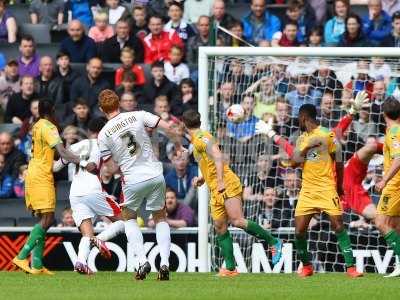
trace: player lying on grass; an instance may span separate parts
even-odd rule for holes
[[[133,247],[133,251],[139,261],[139,265],[135,278],[142,281],[152,269],[146,257],[142,234],[137,223],[137,211],[141,206],[143,201],[146,201],[146,209],[152,212],[153,219],[156,224],[156,237],[160,252],[161,259],[158,280],[169,280],[169,259],[171,242],[170,227],[166,221],[165,196],[166,191],[162,165],[155,155],[152,146],[147,130],[161,127],[176,141],[175,146],[179,153],[183,150],[181,145],[169,124],[151,113],[140,111],[121,113],[119,109],[119,99],[115,92],[108,90],[103,90],[99,96],[99,107],[107,117],[108,121],[99,134],[98,140],[101,158],[105,164],[118,164],[122,174],[124,202],[121,203],[122,215],[125,221],[125,231],[129,242]]]
[[[32,132],[32,157],[28,166],[28,171],[25,183],[25,199],[27,208],[33,211],[31,212],[40,218],[39,223],[34,226],[25,244],[19,253],[12,261],[17,267],[28,273],[53,275],[54,274],[44,267],[42,261],[45,242],[45,235],[50,226],[54,225],[55,195],[54,180],[52,170],[55,150],[66,161],[72,162],[91,171],[92,166],[87,165],[86,158],[77,156],[64,148],[63,144],[58,132],[54,116],[54,109],[52,104],[46,100],[41,100],[39,103],[39,120],[33,125]],[[28,256],[32,251],[32,264],[30,267]]]
[[[89,172],[85,169],[76,166],[76,171],[73,175],[70,192],[70,203],[73,214],[73,218],[82,235],[79,245],[78,250],[77,262],[75,263],[74,270],[81,274],[94,274],[87,264],[87,260],[92,245],[97,247],[102,255],[107,259],[111,258],[111,253],[104,242],[124,232],[124,223],[120,215],[121,210],[117,202],[116,202],[103,191],[101,183],[98,176]],[[97,138],[98,134],[106,122],[103,118],[97,118],[91,120],[88,125],[89,138],[72,145],[70,149],[73,153],[87,156],[88,164],[94,164],[93,168],[97,170],[100,165],[100,153],[97,142]],[[97,216],[105,216],[114,222],[108,226],[96,238],[94,235],[93,222]],[[53,165],[53,172],[59,172],[66,164],[61,158]]]
[[[371,199],[367,191],[363,188],[362,183],[367,174],[368,164],[375,154],[382,153],[383,144],[374,139],[368,139],[366,144],[356,152],[346,164],[344,169],[343,186],[344,193],[341,197],[341,203],[344,210],[352,209],[353,211],[369,220],[374,220],[376,213],[376,208]],[[332,130],[335,134],[338,140],[348,128],[352,122],[353,116],[358,113],[365,103],[369,101],[366,92],[359,92],[356,97],[352,102],[353,103],[348,115],[344,116],[339,122],[337,126]],[[290,160],[293,156],[295,147],[282,137],[275,133],[272,122],[265,122],[261,120],[256,125],[256,134],[266,134],[270,138],[288,154]]]
[[[295,211],[295,244],[298,255],[304,266],[298,276],[305,277],[313,275],[313,268],[311,262],[311,257],[308,251],[306,236],[307,236],[307,229],[312,218],[316,214],[324,212],[329,216],[332,228],[335,231],[339,246],[344,258],[348,276],[353,277],[359,277],[363,275],[356,271],[352,248],[349,236],[343,225],[342,214],[339,197],[343,195],[343,167],[342,156],[340,145],[336,142],[335,133],[319,125],[317,119],[317,111],[315,106],[310,104],[305,104],[300,107],[299,112],[299,128],[303,132],[297,140],[294,154],[292,160],[298,165],[302,165],[302,185]]]
[[[377,208],[377,215],[375,221],[376,226],[384,237],[386,242],[393,250],[398,259],[400,259],[400,234],[395,231],[399,227],[400,207],[400,154],[400,102],[395,99],[386,99],[383,105],[383,113],[386,125],[386,130],[384,146],[384,175],[382,179],[375,187],[376,191],[382,193]],[[392,277],[400,276],[400,265],[396,265],[394,272],[388,276]]]
[[[193,178],[193,186],[198,187],[206,183],[211,192],[210,205],[214,226],[218,236],[217,241],[222,250],[222,253],[226,264],[226,268],[220,268],[219,276],[234,276],[238,274],[233,253],[233,241],[228,229],[229,223],[236,227],[243,229],[249,234],[257,238],[265,241],[272,249],[272,263],[275,265],[280,259],[282,252],[282,242],[278,239],[273,237],[270,232],[266,231],[258,224],[243,217],[242,204],[242,184],[237,176],[224,161],[222,154],[217,143],[209,132],[200,129],[200,114],[193,110],[189,110],[183,113],[183,121],[191,136],[191,142],[194,147],[194,155],[198,163],[203,176]]]

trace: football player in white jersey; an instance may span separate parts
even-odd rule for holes
[[[121,211],[119,205],[103,191],[99,177],[76,165],[76,170],[73,176],[69,197],[74,220],[82,235],[78,250],[78,254],[77,261],[74,267],[75,271],[81,274],[94,274],[87,264],[87,259],[92,245],[97,247],[104,258],[111,258],[111,253],[106,246],[104,241],[111,239],[120,233],[124,232],[124,223],[120,216]],[[97,118],[90,121],[88,125],[89,131],[89,138],[72,145],[69,150],[86,158],[89,164],[93,164],[90,169],[96,170],[100,164],[100,153],[97,142],[97,136],[100,131],[107,121],[103,118]],[[105,216],[114,222],[105,229],[96,237],[94,236],[93,221],[98,216]],[[53,164],[53,171],[57,172],[63,168],[66,164],[61,159]]]
[[[135,278],[139,280],[145,279],[151,268],[145,254],[143,242],[143,237],[136,220],[138,210],[145,199],[146,201],[146,210],[151,211],[156,225],[156,237],[160,252],[161,259],[158,280],[169,280],[169,260],[171,239],[170,234],[170,227],[166,221],[165,202],[165,194],[166,190],[164,181],[162,164],[155,156],[147,130],[159,127],[163,129],[176,140],[176,148],[179,153],[184,150],[167,122],[163,121],[156,115],[143,111],[121,113],[119,107],[119,98],[112,90],[103,90],[99,96],[99,107],[107,117],[108,121],[99,134],[98,140],[101,158],[105,163],[109,160],[114,161],[120,168],[122,175],[124,202],[121,203],[122,215],[125,221],[125,231],[129,241],[135,246],[133,250],[138,258],[139,264]]]

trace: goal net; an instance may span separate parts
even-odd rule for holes
[[[364,50],[326,48],[321,50],[308,48],[297,49],[203,48],[199,59],[200,69],[199,75],[200,111],[202,115],[202,126],[210,131],[217,138],[226,160],[240,178],[244,188],[243,199],[243,209],[246,218],[257,222],[288,243],[294,243],[294,211],[301,183],[301,169],[293,169],[288,164],[288,156],[283,148],[277,145],[268,137],[255,134],[255,124],[258,119],[267,120],[273,116],[275,131],[294,145],[299,134],[298,119],[298,108],[305,103],[317,105],[318,119],[322,126],[333,129],[349,109],[349,101],[359,91],[367,91],[371,105],[362,109],[340,139],[345,162],[372,137],[384,137],[385,127],[382,112],[382,103],[389,97],[400,99],[399,51],[391,52],[384,49]],[[344,214],[345,225],[350,235],[358,267],[364,271],[385,273],[393,269],[394,257],[372,223],[352,210],[346,210]],[[326,214],[315,216],[310,225],[308,239],[314,267],[318,272],[344,271],[344,262]],[[240,230],[231,229],[235,244],[235,256],[243,257],[242,271],[253,272],[254,245],[259,242]],[[375,155],[368,167],[368,172],[363,184],[375,205],[379,199],[373,188],[375,183],[382,177],[383,155]],[[216,241],[216,236],[211,226],[211,219],[207,218],[207,225],[200,221],[200,226],[207,228],[207,239],[211,249],[210,254],[211,270],[216,270],[224,263]],[[224,113],[230,105],[241,103],[248,115],[244,122],[237,124],[230,123]],[[293,245],[291,270],[296,271],[299,264]],[[206,194],[201,194],[199,201],[208,201]]]

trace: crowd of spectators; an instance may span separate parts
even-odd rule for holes
[[[66,146],[86,137],[87,124],[91,117],[101,115],[97,102],[98,94],[105,89],[114,89],[120,97],[121,110],[125,112],[142,109],[153,112],[171,124],[182,139],[182,143],[190,148],[190,141],[180,121],[183,112],[189,108],[197,109],[198,48],[202,46],[315,47],[333,46],[342,47],[400,46],[400,2],[391,0],[374,0],[356,1],[367,6],[366,15],[357,15],[352,9],[351,0],[257,0],[245,1],[248,10],[239,18],[232,17],[224,0],[145,0],[130,2],[115,0],[95,1],[32,0],[28,5],[31,24],[48,24],[52,30],[63,32],[65,36],[60,43],[57,57],[38,53],[36,40],[30,35],[20,33],[18,20],[13,16],[6,0],[0,0],[0,43],[19,43],[19,54],[15,57],[6,57],[0,52],[0,116],[3,123],[14,124],[17,131],[0,133],[0,198],[23,197],[23,184],[31,147],[31,126],[38,119],[37,104],[39,99],[48,98],[55,106],[58,125]],[[329,61],[319,60],[315,68],[304,67],[302,72],[293,64],[258,62],[249,65],[238,59],[227,60],[216,66],[217,78],[215,94],[210,99],[210,107],[219,117],[216,132],[225,156],[242,179],[244,186],[244,200],[263,209],[255,218],[261,218],[265,227],[273,228],[290,226],[301,175],[298,171],[280,167],[286,160],[279,147],[254,134],[257,120],[275,117],[275,132],[294,142],[298,134],[297,116],[299,107],[306,102],[318,106],[320,124],[332,129],[344,113],[349,100],[358,90],[367,90],[371,100],[371,107],[362,111],[342,139],[346,152],[350,155],[370,137],[383,135],[384,129],[381,107],[386,98],[400,96],[399,79],[393,76],[390,65],[380,58],[356,62],[357,72],[345,80],[338,78]],[[173,146],[163,131],[152,133],[155,150],[163,164],[168,188],[167,209],[172,227],[192,226],[196,221],[190,214],[197,209],[196,193],[191,186],[191,179],[197,175],[197,167],[193,157],[183,159],[176,156]],[[117,199],[121,197],[121,182],[103,167],[101,177],[106,191]],[[225,110],[234,103],[241,103],[246,113],[245,121],[238,125],[226,121]],[[68,170],[56,176],[56,180],[69,180]],[[275,15],[272,9],[274,5],[283,8],[283,14]]]

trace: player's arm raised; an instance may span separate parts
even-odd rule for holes
[[[169,123],[161,119],[160,119],[157,125],[157,127],[158,127],[164,130],[168,137],[174,142],[175,148],[177,151],[181,153],[181,154],[185,152],[186,149],[184,149],[181,143],[181,136],[178,135],[173,128]]]

